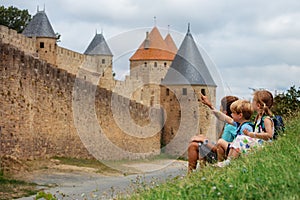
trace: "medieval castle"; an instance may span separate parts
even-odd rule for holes
[[[174,155],[182,155],[186,150],[190,137],[199,133],[206,134],[211,140],[216,140],[216,125],[210,111],[202,105],[197,94],[201,92],[209,97],[214,104],[216,100],[216,85],[196,45],[189,28],[178,50],[170,34],[163,38],[156,26],[147,35],[137,50],[130,58],[130,73],[123,81],[115,80],[112,72],[113,58],[111,51],[102,34],[96,34],[83,54],[61,47],[57,45],[57,38],[45,12],[39,10],[21,34],[4,26],[0,26],[0,59],[1,89],[0,93],[1,111],[0,159],[11,158],[21,160],[57,156],[88,158],[94,157],[103,160],[134,159],[144,158],[165,152]]]

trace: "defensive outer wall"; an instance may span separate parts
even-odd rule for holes
[[[94,93],[94,103],[92,107],[96,113],[82,112],[80,118],[84,118],[87,122],[95,120],[95,115],[98,123],[95,128],[88,123],[81,123],[82,128],[79,135],[76,125],[76,116],[73,111],[74,100],[74,84],[78,78],[75,71],[69,72],[73,69],[60,69],[55,66],[38,59],[38,55],[34,51],[35,47],[34,40],[25,37],[13,31],[1,26],[0,31],[0,81],[1,85],[0,96],[1,109],[0,114],[1,118],[0,123],[1,128],[0,143],[0,156],[2,161],[9,157],[19,160],[59,156],[87,158],[95,157],[99,159],[108,160],[131,159],[143,158],[160,153],[160,144],[161,132],[159,128],[161,124],[161,118],[150,122],[157,132],[149,137],[138,137],[128,134],[130,127],[125,127],[125,131],[116,123],[114,114],[111,105],[112,101],[119,105],[117,109],[119,118],[124,118],[130,113],[131,119],[137,124],[142,127],[150,123],[149,114],[153,113],[158,116],[161,110],[151,109],[151,113],[149,108],[127,98],[116,94],[104,88],[97,86],[86,80],[79,79],[81,89],[87,93]],[[106,144],[115,148],[100,148],[104,141],[93,141],[93,135],[85,137],[90,134],[103,135],[106,140]],[[84,96],[83,92],[77,98]],[[84,100],[78,103],[84,104]],[[87,131],[83,135],[82,130]]]

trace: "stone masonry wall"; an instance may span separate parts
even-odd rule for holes
[[[173,155],[177,155],[181,156],[186,152],[191,137],[195,135],[202,134],[206,136],[210,141],[216,142],[217,138],[215,120],[215,118],[207,106],[199,103],[198,94],[204,89],[206,94],[215,106],[215,87],[199,86],[188,86],[170,85],[161,88],[161,104],[165,110],[165,114],[164,119],[165,120],[162,138],[163,149],[162,150],[167,153]],[[182,94],[184,89],[186,90],[186,94]]]
[[[93,156],[99,159],[115,160],[129,158],[129,159],[145,157],[160,153],[160,123],[159,119],[152,121],[150,128],[146,127],[149,122],[149,117],[151,113],[148,108],[113,93],[105,89],[98,87],[87,81],[80,80],[81,84],[78,86],[80,91],[95,91],[94,101],[88,109],[93,108],[95,112],[84,112],[74,107],[74,102],[82,97],[82,104],[87,103],[85,98],[90,97],[81,93],[78,96],[74,95],[74,88],[76,84],[76,76],[24,53],[17,48],[7,44],[0,43],[0,80],[1,84],[0,95],[1,110],[0,113],[1,118],[0,123],[1,128],[0,143],[0,157],[8,155],[14,156],[20,159],[33,159],[42,157],[63,156],[72,157],[89,158]],[[129,112],[132,121],[140,127],[138,135],[130,135],[134,127],[127,126],[125,122],[121,127],[114,118],[121,118],[128,115]],[[104,148],[103,138],[108,138],[107,142],[109,146],[118,147],[118,150]],[[116,117],[111,106],[112,97],[118,110]],[[153,129],[151,137],[142,131]],[[159,114],[160,110],[154,111],[154,115]],[[92,120],[98,123],[90,123]]]
[[[0,25],[0,41],[1,43],[10,44],[18,48],[23,51],[27,54],[32,55],[37,57],[36,50],[36,39],[34,38],[28,38],[25,36],[21,34],[18,34],[17,31],[16,31],[5,26]]]
[[[91,56],[82,54],[59,46],[51,43],[54,39],[40,38],[41,39],[33,38],[28,38],[22,34],[18,34],[17,31],[10,29],[7,27],[0,25],[0,42],[5,44],[9,44],[16,47],[27,55],[31,55],[37,58],[41,59],[41,56],[46,61],[55,65],[59,68],[76,75],[78,71],[82,67],[94,72],[104,73],[108,68],[112,68],[112,56]],[[40,40],[44,42],[45,48],[41,49],[38,47]],[[106,73],[108,79],[112,79],[112,73]],[[101,61],[104,59],[105,60],[105,64]],[[37,52],[38,48],[41,51]],[[111,69],[108,70],[111,71]]]

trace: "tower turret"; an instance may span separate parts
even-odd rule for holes
[[[186,147],[183,144],[187,145],[189,140],[192,136],[200,133],[207,135],[211,140],[216,140],[216,126],[211,117],[211,112],[206,107],[202,105],[198,98],[198,93],[203,93],[209,97],[213,104],[215,104],[216,94],[216,85],[210,73],[206,64],[203,59],[190,31],[190,26],[184,39],[165,77],[161,83],[161,105],[164,107],[166,115],[162,138],[162,143],[167,153],[178,155],[184,152]]]
[[[57,37],[55,33],[47,16],[45,11],[40,11],[38,10],[37,12],[29,23],[25,28],[22,34],[28,37],[37,39],[36,40],[36,53],[38,53],[40,59],[46,60],[49,63],[56,65],[56,47],[57,49],[56,43]]]
[[[114,83],[113,78],[112,67],[112,63],[113,55],[102,33],[100,34],[96,33],[94,37],[88,46],[84,53],[85,55],[89,56],[93,59],[96,60],[97,66],[93,67],[95,72],[101,74],[100,78],[100,82],[99,84],[103,87],[108,88],[112,88]]]
[[[167,36],[167,40],[164,40],[159,31],[157,27],[154,27],[149,34],[147,31],[145,39],[134,54],[130,57],[130,76],[135,77],[139,77],[143,81],[144,85],[143,87],[135,91],[133,95],[136,100],[146,105],[150,105],[159,104],[160,100],[160,91],[159,84],[161,80],[165,75],[167,71],[173,60],[177,50],[176,46],[172,39],[171,35]]]

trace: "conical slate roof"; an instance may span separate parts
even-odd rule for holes
[[[106,42],[104,37],[103,34],[97,34],[97,32],[93,39],[84,53],[84,54],[89,55],[104,55],[113,56],[113,55],[107,43]]]
[[[165,77],[162,82],[163,85],[199,85],[216,86],[216,85],[204,61],[190,32],[188,27],[188,31],[168,71]]]
[[[168,46],[162,37],[157,27],[154,27],[135,53],[133,55],[130,59],[130,61],[147,60],[167,60],[172,61],[174,58],[176,52],[171,51]]]
[[[31,21],[29,23],[25,28],[22,33],[24,35],[28,37],[43,37],[56,38],[56,35],[46,14],[45,11],[38,11],[33,17]]]

